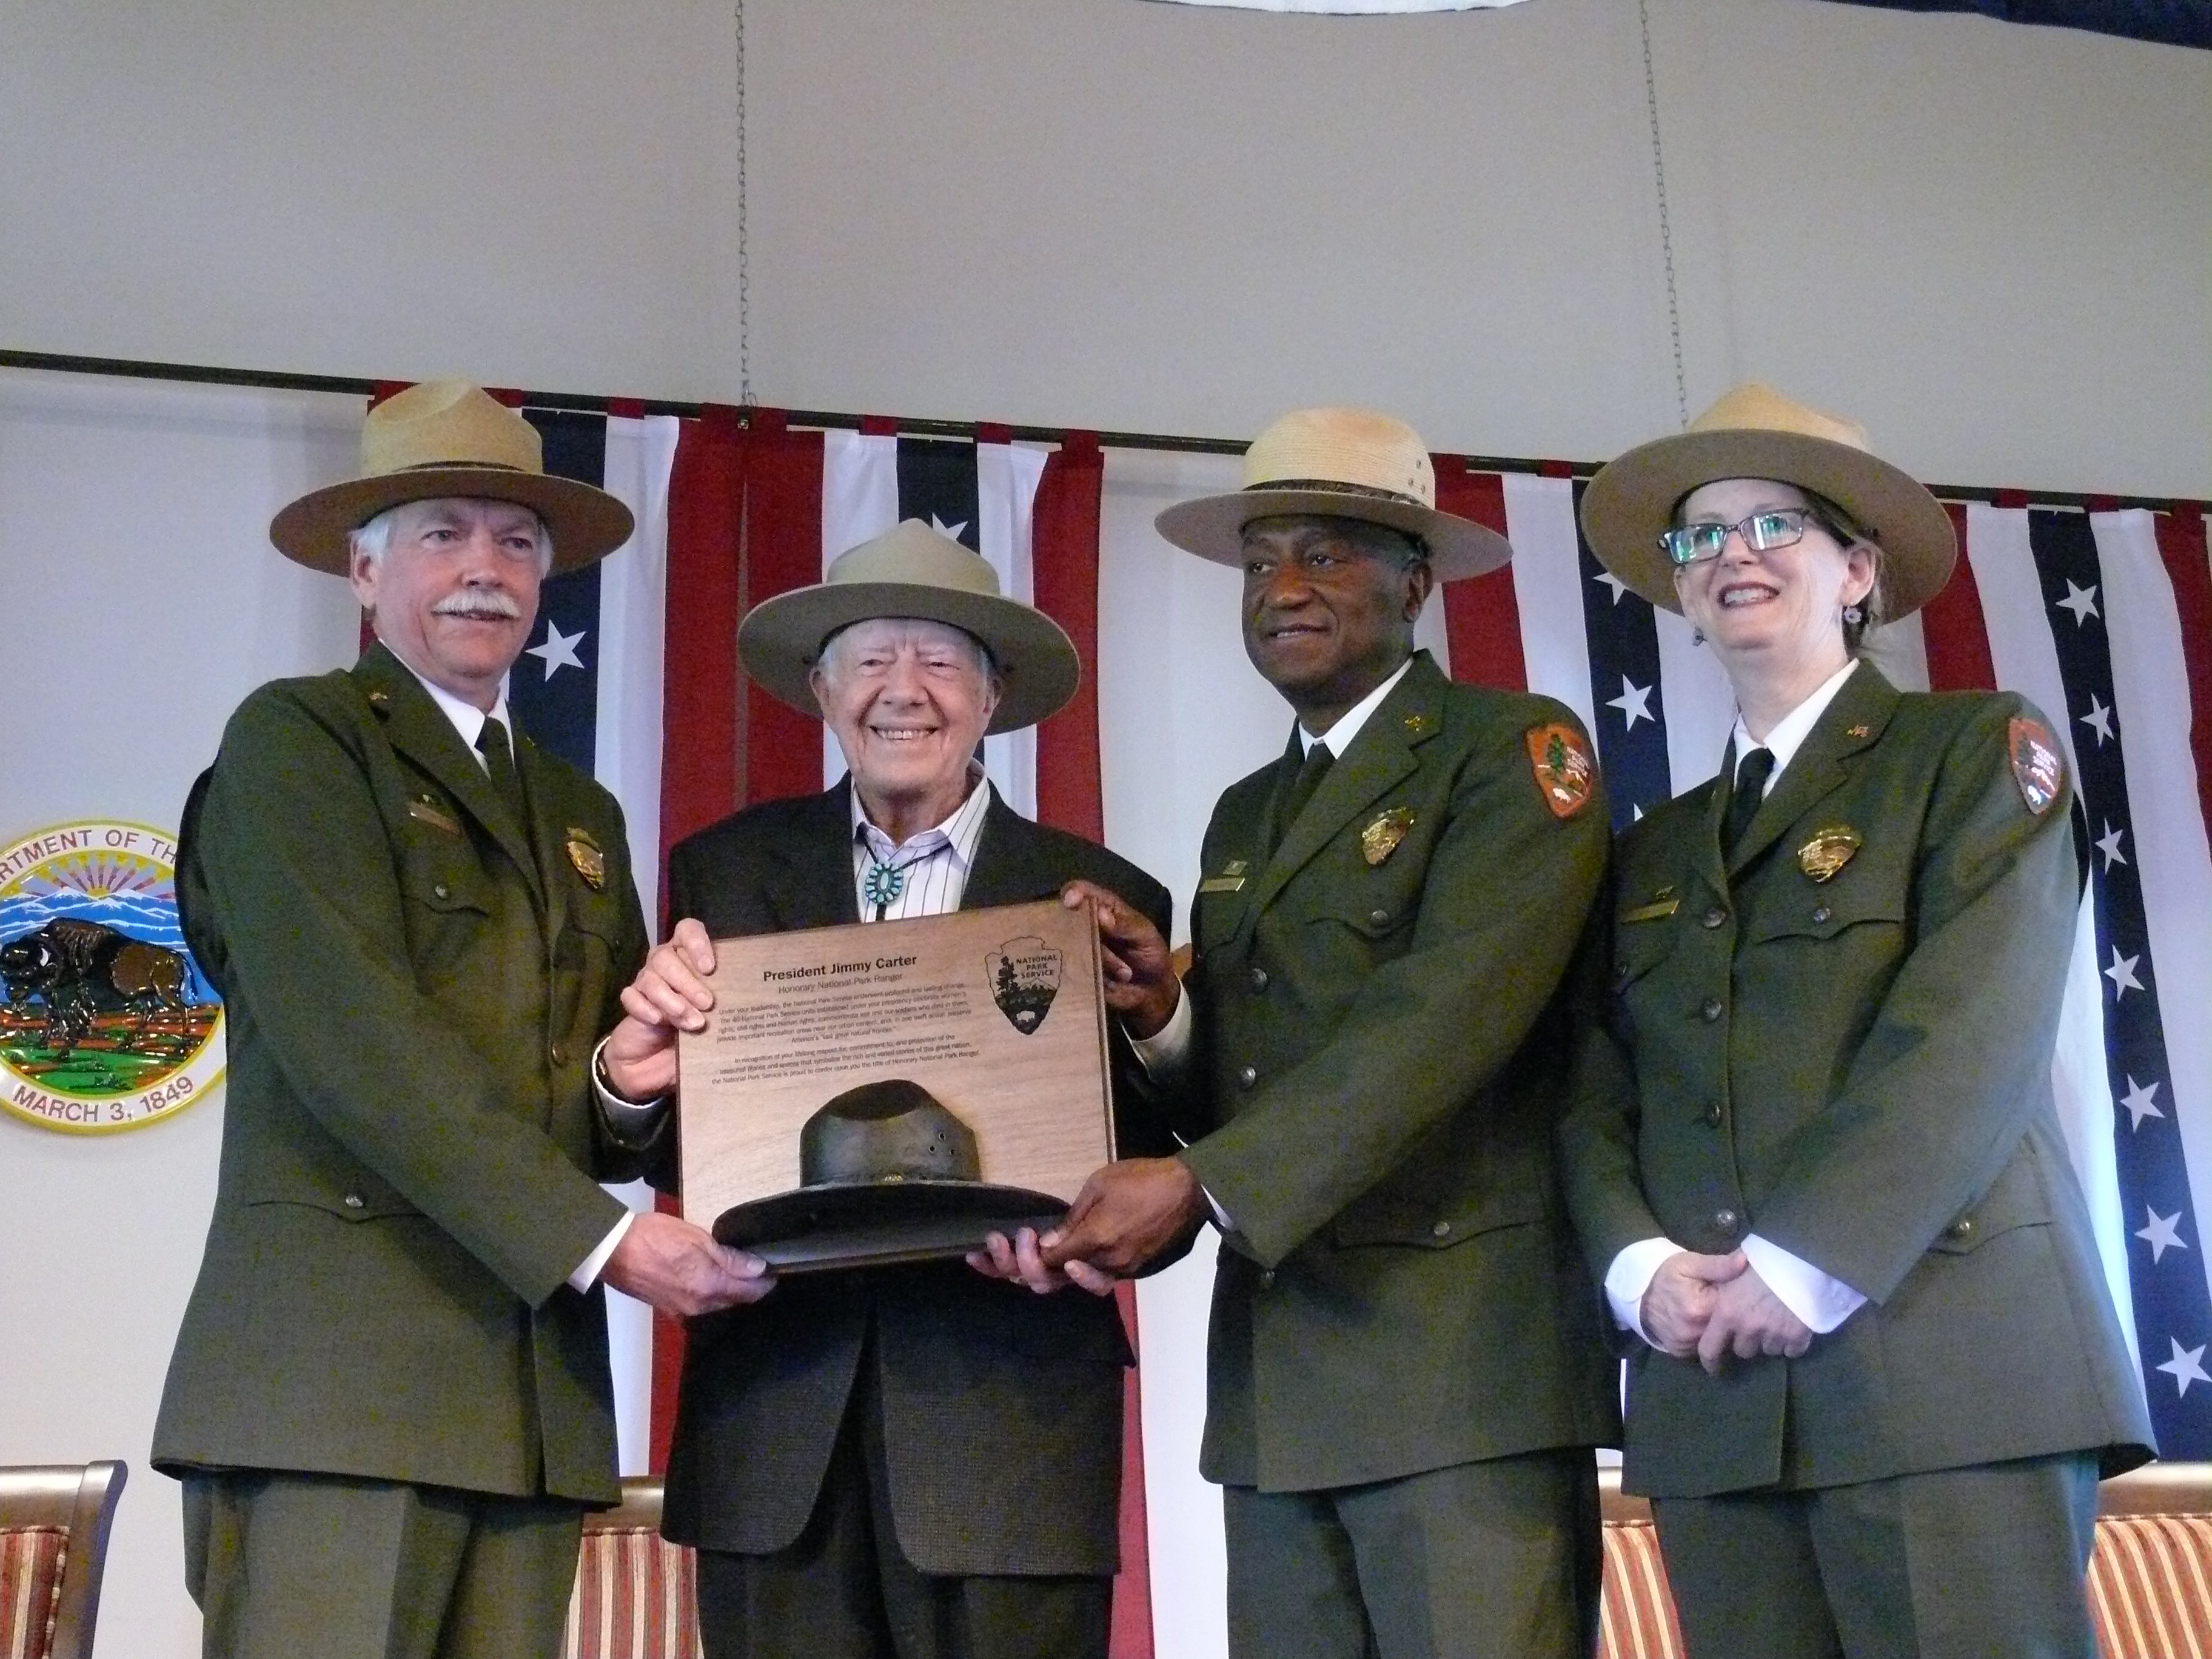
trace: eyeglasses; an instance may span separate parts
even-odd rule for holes
[[[1845,539],[1825,523],[1817,514],[1808,508],[1772,508],[1756,513],[1732,526],[1715,523],[1698,523],[1667,530],[1657,538],[1657,544],[1672,563],[1679,568],[1719,556],[1730,532],[1738,533],[1752,551],[1763,552],[1794,545],[1801,540],[1808,525],[1822,529],[1839,541]]]

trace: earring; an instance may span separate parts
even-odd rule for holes
[[[1692,634],[1692,646],[1702,646],[1705,641],[1705,635],[1702,628],[1693,626]]]
[[[1863,608],[1855,603],[1845,606],[1842,612],[1842,620],[1845,624],[1856,626],[1861,624],[1864,619],[1864,613]]]

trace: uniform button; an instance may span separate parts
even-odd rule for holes
[[[450,890],[448,885],[443,883],[434,884],[432,890],[435,897],[441,900],[445,900],[450,896]]]
[[[1255,1085],[1258,1078],[1256,1067],[1248,1064],[1238,1070],[1237,1079],[1241,1086],[1249,1089]]]
[[[1264,968],[1255,966],[1250,969],[1249,977],[1251,987],[1256,991],[1265,991],[1269,982],[1269,975]]]
[[[1717,905],[1709,908],[1700,919],[1703,926],[1708,929],[1717,929],[1727,921],[1727,912],[1724,908]]]
[[[1439,1220],[1432,1224],[1431,1231],[1432,1237],[1438,1239],[1448,1237],[1453,1231],[1452,1224],[1448,1221]]]
[[[364,1207],[364,1199],[357,1193],[349,1193],[343,1196],[343,1202],[345,1207],[357,1210]]]
[[[1260,1273],[1259,1281],[1262,1288],[1271,1288],[1275,1282],[1276,1273],[1274,1269],[1265,1269]]]
[[[1370,912],[1369,920],[1371,925],[1377,927],[1387,925],[1390,920],[1390,913],[1385,909],[1377,908]]]
[[[554,1066],[562,1066],[567,1064],[568,1055],[565,1047],[557,1042],[550,1045],[550,1056]]]
[[[1812,914],[1812,920],[1816,925],[1824,924],[1832,919],[1832,912],[1829,906],[1822,905],[1816,908]]]
[[[1733,1232],[1738,1223],[1738,1214],[1733,1209],[1723,1208],[1714,1212],[1713,1223],[1717,1230],[1725,1233]]]
[[[1717,998],[1708,998],[1701,1004],[1698,1011],[1700,1018],[1706,1023],[1717,1023],[1723,1011],[1723,1004]]]
[[[1618,966],[1615,972],[1614,981],[1616,988],[1625,988],[1632,976],[1632,969],[1630,964],[1623,963]]]
[[[1974,1224],[1972,1218],[1962,1218],[1950,1225],[1947,1230],[1948,1236],[1956,1240],[1963,1240],[1971,1236],[1974,1229]]]

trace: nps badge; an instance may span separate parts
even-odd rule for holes
[[[1029,935],[1006,941],[984,958],[994,1001],[1016,1030],[1027,1036],[1040,1029],[1058,992],[1063,955],[1036,935]]]
[[[1863,844],[1862,836],[1847,824],[1837,824],[1821,828],[1797,850],[1797,860],[1804,874],[1815,883],[1826,883],[1841,871]]]
[[[2040,817],[2063,793],[2064,780],[2063,766],[2052,734],[2039,720],[2018,715],[2008,722],[2008,745],[2011,767],[2017,785],[2032,814]]]
[[[1363,858],[1370,866],[1380,866],[1402,842],[1414,821],[1414,814],[1410,808],[1401,806],[1382,811],[1362,829],[1360,838]]]
[[[0,1107],[41,1127],[84,1133],[138,1127],[173,1114],[205,1093],[225,1068],[221,1002],[190,955],[177,918],[173,835],[134,823],[101,820],[64,824],[33,833],[0,854]]]
[[[580,878],[595,891],[604,889],[605,878],[605,864],[604,853],[588,830],[571,825],[565,832],[565,849],[572,865]]]
[[[1528,729],[1524,736],[1537,785],[1549,810],[1560,820],[1571,818],[1587,805],[1594,790],[1595,770],[1582,736],[1571,726],[1562,722],[1552,722]]]

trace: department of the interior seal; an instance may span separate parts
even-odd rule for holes
[[[56,826],[27,836],[0,852],[0,1107],[39,1127],[79,1133],[133,1129],[171,1115],[204,1095],[224,1069],[221,1002],[193,961],[181,935],[174,891],[174,835],[128,822],[92,821]]]

